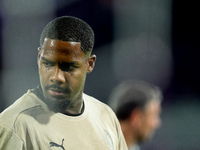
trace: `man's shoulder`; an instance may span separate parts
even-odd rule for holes
[[[109,125],[113,127],[115,126],[116,128],[116,124],[120,124],[116,122],[118,122],[118,120],[114,112],[110,107],[110,106],[105,103],[102,102],[93,97],[86,95],[84,95],[84,101],[86,101],[86,111],[89,111],[90,113],[93,118],[93,119],[97,119],[97,118],[103,121],[107,122],[107,124],[111,124]]]
[[[91,110],[93,108],[97,111],[106,112],[110,114],[113,114],[113,112],[109,105],[105,104],[107,103],[102,102],[99,100],[91,96],[84,93],[83,97],[85,102],[86,102],[86,105],[89,105]]]
[[[88,103],[102,106],[103,107],[108,107],[107,104],[106,104],[102,102],[96,98],[84,93],[83,96],[84,101],[86,101]]]
[[[31,108],[35,107],[39,105],[36,99],[38,99],[36,95],[35,94],[30,91],[32,90],[28,90],[28,92],[26,93],[18,99],[11,105],[4,110],[4,111],[0,113],[0,126],[4,126],[8,128],[12,128],[13,125],[19,115],[23,112]]]

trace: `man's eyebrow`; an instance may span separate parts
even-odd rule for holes
[[[62,62],[59,64],[63,65],[67,65],[65,64],[70,65],[78,65],[78,63],[73,61],[74,62]]]
[[[42,60],[46,62],[52,62],[44,57],[41,57],[41,61]]]
[[[74,61],[70,62],[60,62],[60,64],[67,64],[70,65],[68,64],[73,65],[78,65],[78,62]],[[41,57],[41,61],[42,60],[49,63],[53,63],[53,62],[49,60],[44,57]]]

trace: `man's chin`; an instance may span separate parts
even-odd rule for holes
[[[139,142],[140,144],[145,143],[147,143],[151,141],[153,137],[153,134],[149,135],[140,139]]]
[[[63,112],[63,111],[68,109],[70,107],[71,103],[71,101],[69,100],[67,100],[63,98],[54,97],[52,98],[48,98],[46,99],[46,103],[50,109],[56,112]]]

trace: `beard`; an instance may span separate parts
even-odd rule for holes
[[[64,112],[71,106],[72,102],[72,100],[70,98],[71,90],[68,88],[62,88],[57,85],[50,85],[52,86],[48,86],[43,89],[43,97],[44,95],[45,102],[50,109],[51,110],[55,112],[59,112],[63,113]],[[52,89],[61,90],[64,94],[65,92],[65,96],[60,95],[59,97],[59,95],[55,95],[53,96],[48,93],[48,90],[52,88]]]
[[[72,114],[67,112],[69,111],[75,101],[78,99],[78,100],[82,98],[82,95],[79,94],[83,91],[80,90],[78,93],[78,94],[74,94],[70,88],[62,88],[58,86],[54,85],[50,85],[52,86],[46,86],[46,87],[42,89],[42,93],[44,101],[50,110],[57,113],[58,112],[68,115],[70,115]],[[57,92],[61,91],[61,92],[65,93],[60,95],[55,94],[51,94],[47,91],[50,89],[58,90],[57,91]]]
[[[52,99],[54,100],[47,99],[45,100],[47,105],[50,109],[51,110],[55,112],[59,112],[63,113],[66,112],[67,109],[70,108],[72,102],[70,101],[72,100],[68,100],[58,99],[56,97],[56,100]]]
[[[140,144],[147,143],[151,141],[153,137],[153,133],[151,133],[151,134],[147,136],[146,134],[146,136],[142,135],[138,137],[138,143]]]

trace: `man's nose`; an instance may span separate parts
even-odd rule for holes
[[[51,77],[50,78],[51,82],[55,82],[61,84],[65,82],[65,78],[64,73],[59,67],[55,66],[55,68],[53,72],[52,73]]]

